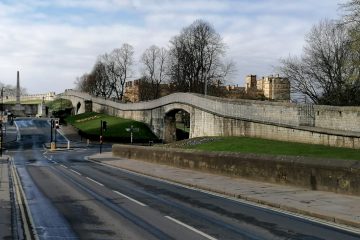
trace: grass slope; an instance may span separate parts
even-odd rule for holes
[[[343,148],[329,147],[321,145],[317,145],[297,143],[278,141],[244,137],[221,137],[213,139],[215,140],[203,143],[184,146],[187,148],[209,151],[226,151],[233,152],[254,153],[276,155],[305,156],[310,157],[324,158],[345,159],[360,160],[360,150]]]
[[[130,128],[131,124],[135,128],[139,128],[139,132],[134,132],[134,140],[138,139],[147,140],[152,140],[157,138],[145,124],[143,123],[128,119],[125,119],[104,114],[91,112],[77,115],[66,118],[66,122],[70,124],[89,135],[95,135],[99,136],[100,132],[100,124],[101,120],[107,122],[107,130],[103,133],[104,138],[108,137],[121,139],[130,138],[130,132],[126,132],[126,128]]]

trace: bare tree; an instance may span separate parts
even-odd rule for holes
[[[170,42],[171,43],[170,54],[169,74],[172,82],[178,91],[188,91],[208,94],[207,93],[208,86],[215,86],[223,83],[233,67],[233,64],[225,64],[223,58],[225,55],[225,49],[226,47],[219,34],[215,32],[214,28],[208,23],[202,20],[198,20],[189,26],[183,29],[179,35],[174,37]]]
[[[160,95],[160,84],[165,81],[166,75],[166,63],[168,54],[166,48],[160,48],[154,45],[147,49],[146,49],[141,58],[141,62],[144,66],[143,73],[145,79],[141,79],[146,85],[151,87],[151,91],[152,95],[150,99],[157,99]]]
[[[3,89],[3,92],[4,98],[10,97],[11,96],[15,97],[17,93],[17,87],[9,84],[4,84],[0,82],[0,89]],[[27,94],[27,89],[21,87],[20,90],[21,95],[23,95]]]
[[[111,54],[112,62],[113,60],[113,65],[112,69],[115,79],[115,84],[113,84],[113,88],[115,92],[116,96],[119,100],[123,100],[124,97],[125,83],[129,77],[131,77],[133,62],[133,60],[134,50],[132,46],[126,43],[121,46],[123,47],[118,49],[114,49]]]
[[[333,21],[325,20],[315,25],[306,37],[306,44],[303,53],[301,57],[290,57],[281,60],[281,65],[280,70],[291,82],[292,91],[305,95],[316,104],[351,105],[358,100],[350,98],[349,94],[355,85],[352,80],[354,67],[351,63],[352,54],[349,36],[345,26]]]
[[[76,80],[75,85],[76,83],[76,88],[81,91],[83,91],[95,96],[100,96],[105,98],[109,98],[111,96],[112,90],[110,85],[109,78],[106,71],[106,67],[103,62],[101,62],[99,57],[99,59],[94,66],[90,74],[84,74]]]
[[[343,19],[346,22],[344,23],[349,23],[360,24],[360,1],[358,0],[351,0],[346,3],[341,5],[342,8],[345,12]]]

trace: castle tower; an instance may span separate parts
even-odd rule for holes
[[[246,85],[245,89],[247,93],[250,89],[255,89],[257,88],[257,84],[256,75],[247,75],[245,81]]]

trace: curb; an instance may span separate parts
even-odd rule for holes
[[[103,162],[97,158],[92,158],[91,156],[87,159],[97,162],[114,167],[115,167],[129,171],[147,176],[164,180],[178,184],[184,185],[190,187],[196,188],[207,191],[235,198],[240,199],[275,208],[287,211],[292,213],[299,214],[320,219],[328,222],[350,226],[348,227],[360,228],[360,222],[348,220],[318,213],[297,208],[281,204],[268,201],[262,199],[258,199],[253,197],[249,197],[245,195],[239,195],[228,192],[223,191],[206,187],[200,185],[187,183],[164,177],[160,177],[154,174],[145,173],[140,171],[129,168],[123,167],[119,167]]]
[[[14,193],[18,207],[19,207],[21,221],[22,221],[23,232],[25,239],[34,240],[39,240],[39,237],[36,229],[34,223],[34,221],[31,214],[25,194],[21,184],[21,181],[16,168],[13,162],[11,161],[10,160],[11,175],[13,179],[13,183]]]

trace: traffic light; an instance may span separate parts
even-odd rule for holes
[[[107,122],[105,121],[103,121],[102,124],[103,131],[106,131],[107,127]]]

